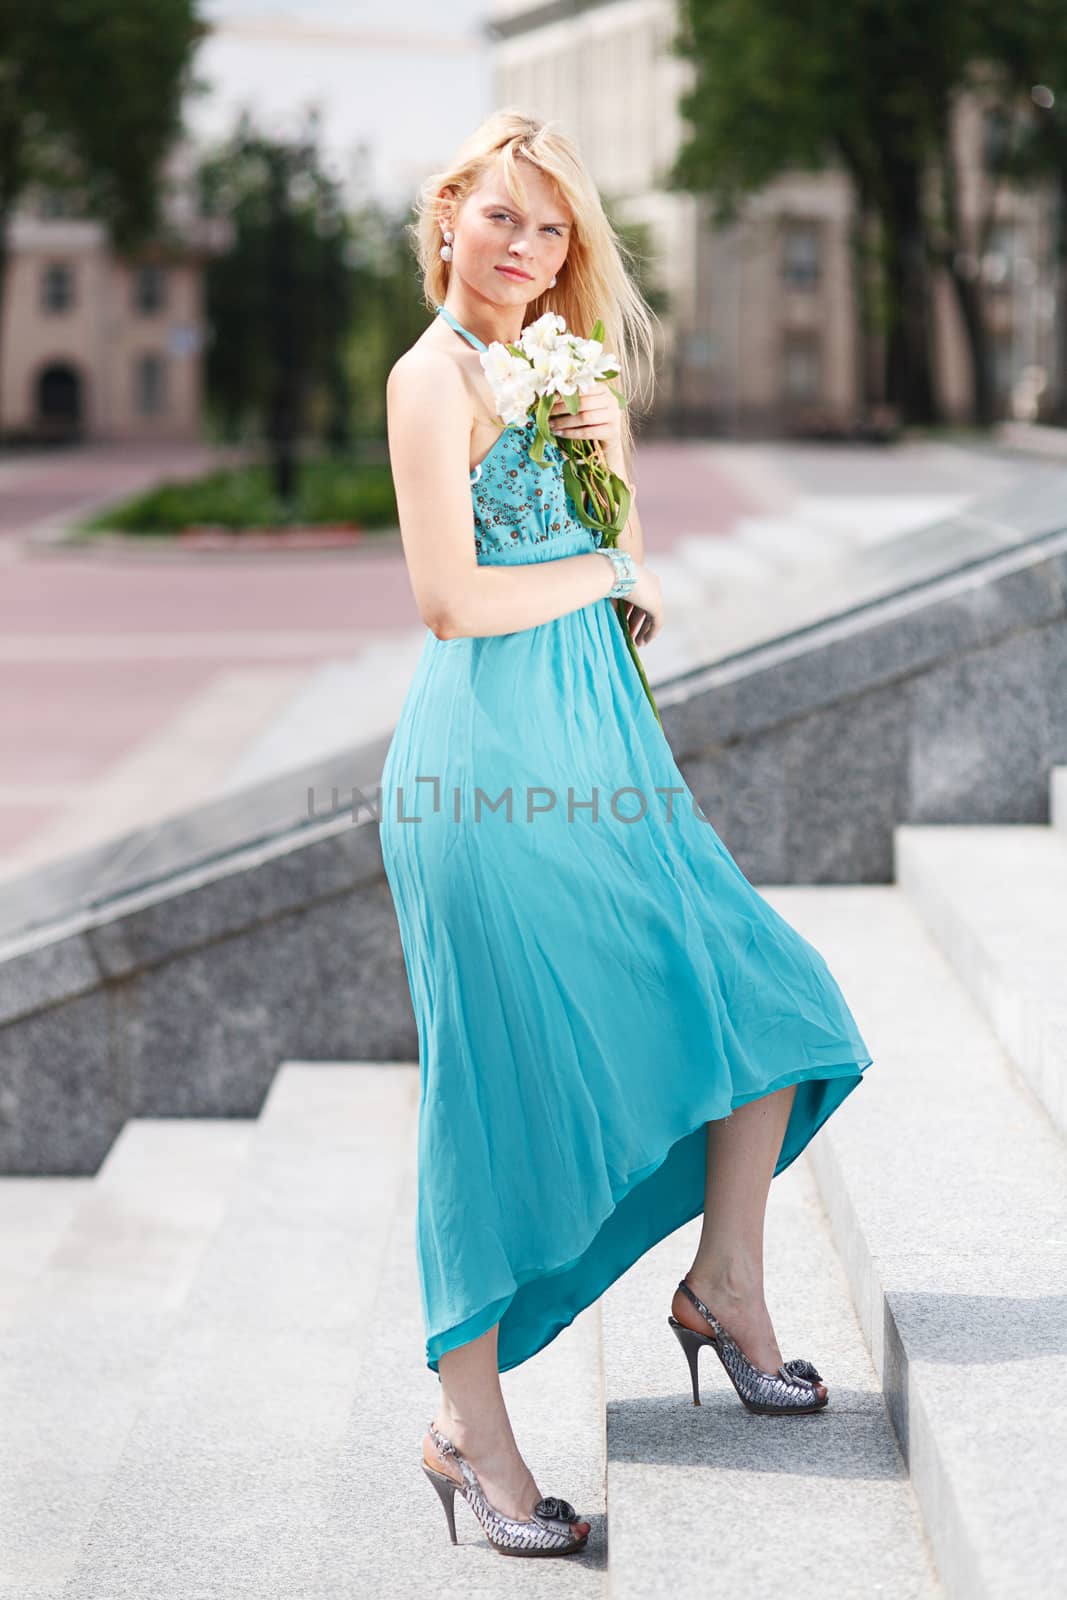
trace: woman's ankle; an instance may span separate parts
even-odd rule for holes
[[[695,1294],[713,1309],[718,1305],[745,1306],[764,1303],[764,1285],[762,1271],[743,1265],[732,1264],[723,1266],[693,1266],[685,1275],[685,1281]]]
[[[441,1405],[435,1417],[434,1426],[451,1441],[462,1454],[491,1458],[503,1457],[514,1451],[516,1446],[509,1424],[500,1421],[488,1422],[470,1421],[451,1413],[446,1405]]]

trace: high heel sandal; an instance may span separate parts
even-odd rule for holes
[[[575,1537],[569,1524],[581,1520],[568,1501],[554,1497],[542,1497],[529,1520],[505,1517],[489,1503],[472,1466],[448,1438],[440,1433],[430,1421],[428,1431],[441,1454],[454,1456],[463,1474],[463,1483],[422,1461],[423,1469],[439,1496],[444,1507],[452,1544],[457,1544],[454,1509],[455,1494],[458,1490],[479,1520],[494,1550],[504,1555],[523,1556],[543,1556],[560,1555],[585,1548],[589,1536]]]
[[[765,1372],[750,1361],[729,1333],[683,1279],[677,1286],[708,1323],[711,1333],[694,1331],[668,1314],[668,1323],[686,1354],[691,1374],[694,1405],[700,1405],[698,1362],[700,1349],[708,1344],[715,1349],[741,1401],[750,1411],[773,1415],[800,1414],[821,1410],[827,1405],[828,1395],[818,1395],[815,1385],[823,1380],[812,1363],[800,1357],[783,1363],[775,1374]]]

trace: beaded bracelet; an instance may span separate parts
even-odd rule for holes
[[[614,547],[600,547],[597,552],[608,558],[612,563],[616,575],[614,583],[606,598],[623,598],[628,595],[636,583],[638,575],[635,562],[629,552],[620,550]]]

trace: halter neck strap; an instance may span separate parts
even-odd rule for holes
[[[461,325],[443,305],[438,305],[435,309],[437,313],[442,314],[455,331],[459,333],[471,343],[473,347],[484,352],[488,347],[475,335]]]

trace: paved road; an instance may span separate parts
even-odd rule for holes
[[[54,856],[216,792],[241,769],[242,756],[298,699],[317,672],[367,654],[380,663],[389,641],[417,642],[421,628],[398,540],[387,548],[300,554],[42,554],[24,539],[31,528],[64,520],[105,497],[118,497],[161,477],[198,472],[212,459],[206,449],[102,449],[0,458],[0,873]],[[684,441],[646,443],[639,450],[637,473],[648,561],[678,565],[675,555],[699,542],[727,548],[741,530],[805,504],[845,507],[846,537],[864,538],[864,527],[890,515],[915,518],[1003,481],[1007,467],[968,452],[927,446],[892,452]],[[338,745],[360,726],[355,716],[335,726]],[[396,671],[402,675],[411,656],[400,653]]]
[[[146,446],[101,446],[6,453],[0,456],[0,555],[12,559],[12,536],[19,537],[32,525],[65,517],[76,517],[82,509],[106,500],[125,496],[164,478],[192,476],[204,471],[217,457],[210,449],[197,445],[154,445]]]

